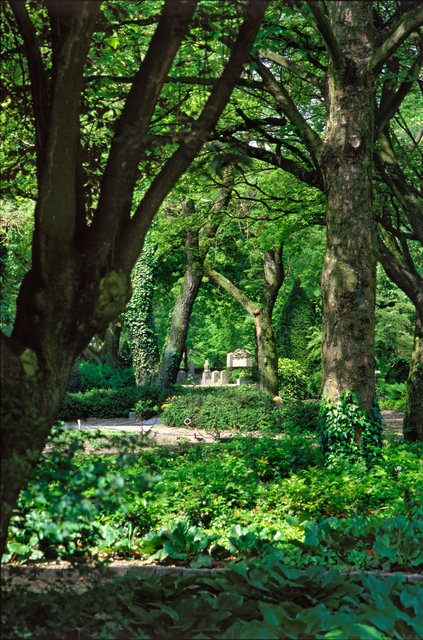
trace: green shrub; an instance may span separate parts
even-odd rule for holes
[[[181,427],[189,421],[192,427],[213,431],[234,430],[250,431],[255,430],[275,430],[278,425],[278,410],[270,395],[251,387],[243,387],[227,390],[223,393],[187,393],[175,398],[163,410],[162,419],[168,426]]]
[[[379,398],[379,405],[381,409],[395,410],[405,412],[406,406],[406,400],[407,384],[406,382],[390,384],[384,381],[379,381],[377,385],[377,390]]]
[[[301,433],[306,431],[317,432],[318,428],[320,406],[318,402],[313,401],[287,400],[280,405],[279,412],[279,423],[281,430],[292,432],[297,432]]]
[[[294,640],[308,638],[355,638],[379,640],[390,638],[415,640],[423,636],[421,584],[407,581],[403,575],[385,576],[364,574],[351,576],[321,567],[310,567],[303,571],[286,566],[284,554],[279,549],[252,561],[245,561],[212,575],[142,575],[136,572],[105,581],[95,580],[84,590],[53,588],[33,591],[24,584],[6,588],[2,598],[2,630],[4,638],[102,638],[106,640],[121,638],[182,638],[189,640],[196,638],[290,638]]]
[[[295,399],[304,399],[307,395],[308,380],[305,371],[299,362],[285,358],[280,358],[278,361],[278,377],[280,392],[280,396]]]
[[[323,401],[321,405],[321,410],[319,416],[321,445],[327,464],[337,464],[341,462],[355,463],[364,459],[369,464],[380,455],[380,449],[382,442],[382,420],[378,406],[374,405],[370,411],[363,410],[358,401],[356,393],[351,391],[347,391],[342,394],[337,402]],[[357,442],[356,436],[357,432],[361,434],[361,441]]]
[[[241,379],[245,379],[251,382],[258,382],[258,369],[251,367],[246,367],[244,368],[239,368],[231,370],[230,381],[232,383],[236,383],[238,378]]]
[[[65,397],[57,419],[65,421],[74,421],[81,418],[113,418],[127,416],[128,412],[133,410],[138,402],[142,401],[142,418],[148,418],[158,413],[160,407],[161,393],[157,387],[149,386],[134,387],[130,387],[114,389],[96,389],[82,393],[68,393]]]
[[[114,368],[109,365],[83,361],[77,364],[77,368],[80,374],[81,386],[81,391],[83,392],[95,389],[114,389],[126,387],[135,387],[135,381],[134,372],[132,367],[123,368],[119,367]]]

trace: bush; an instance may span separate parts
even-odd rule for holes
[[[304,399],[307,395],[308,380],[305,371],[302,366],[298,361],[284,358],[278,360],[278,378],[281,396],[296,399]]]
[[[380,381],[377,386],[378,395],[380,396],[379,405],[381,409],[395,410],[404,412],[406,408],[406,398],[407,384],[406,382],[390,384],[384,381]]]
[[[170,427],[182,427],[189,419],[192,427],[208,430],[227,430],[231,429],[247,431],[258,430],[264,431],[277,429],[278,423],[278,410],[270,395],[260,391],[255,388],[245,386],[235,389],[223,390],[219,393],[202,393],[190,392],[174,398],[164,409],[161,419]]]
[[[65,397],[57,419],[65,421],[74,421],[81,418],[113,418],[127,416],[128,412],[134,410],[137,402],[142,401],[143,405],[142,417],[147,418],[156,414],[159,410],[161,398],[161,392],[155,387],[148,386],[134,387],[136,386],[114,389],[96,389],[82,393],[68,393]]]
[[[294,400],[288,400],[280,405],[279,414],[279,422],[284,431],[296,432],[300,433],[306,431],[317,432],[318,428],[318,422],[320,407],[319,402]]]
[[[236,383],[238,378],[247,380],[250,382],[258,382],[258,369],[251,367],[246,367],[244,368],[239,368],[231,370],[230,379],[230,383]]]
[[[77,366],[80,376],[81,391],[83,392],[95,389],[114,389],[128,387],[135,387],[135,381],[134,372],[132,367],[122,368],[115,368],[105,364],[99,364],[85,361],[79,363]]]

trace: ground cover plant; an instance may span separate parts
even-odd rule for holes
[[[212,576],[193,576],[177,577],[170,575],[144,577],[133,573],[108,582],[96,581],[81,592],[66,589],[35,593],[16,586],[4,593],[2,620],[3,637],[14,638],[93,638],[113,639],[142,638],[160,639],[189,638],[250,638],[277,639],[283,637],[307,639],[326,638],[383,640],[387,638],[416,640],[423,635],[421,585],[408,582],[398,574],[389,578],[370,575],[352,577],[315,566],[303,571],[285,567],[278,552],[263,556],[259,561],[239,564]]]
[[[419,572],[423,567],[423,451],[421,443],[386,442],[377,461],[370,468],[363,463],[325,467],[316,432],[282,419],[287,407],[278,417],[288,426],[272,435],[240,433],[239,437],[206,445],[155,446],[141,436],[55,428],[33,480],[20,497],[4,560],[17,568],[22,564],[40,566],[47,561],[67,560],[83,570],[94,561],[100,577],[114,559],[130,559],[139,563],[227,569],[210,577],[132,576],[84,585],[82,594],[71,587],[42,594],[5,582],[2,624],[4,637],[51,638],[118,638],[131,637],[162,638],[189,637],[280,638],[420,638],[421,584],[406,583],[400,575],[390,578],[341,575],[338,570],[382,570]],[[207,392],[203,398],[218,399],[219,393]]]
[[[153,446],[139,437],[74,431],[58,428],[51,439],[34,479],[20,497],[4,561],[27,562],[66,559],[75,562],[92,558],[132,557],[148,562],[190,564],[194,566],[213,566],[230,557],[238,559],[262,554],[272,548],[279,548],[289,565],[304,567],[314,563],[324,566],[413,570],[422,567],[423,513],[421,506],[423,494],[422,448],[419,443],[391,443],[383,449],[378,461],[369,469],[363,463],[325,468],[315,434],[310,432],[281,434],[277,438],[244,436],[208,445]]]

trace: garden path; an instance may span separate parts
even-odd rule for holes
[[[158,444],[177,444],[178,442],[187,441],[193,443],[208,443],[216,441],[216,435],[221,439],[230,438],[234,433],[230,431],[221,431],[213,436],[210,432],[193,429],[169,427],[163,424],[158,416],[142,422],[125,419],[89,419],[80,421],[80,425],[76,422],[69,422],[64,426],[70,429],[124,431],[130,433],[143,435],[147,436]],[[390,410],[382,410],[382,415],[385,425],[384,432],[386,436],[393,436],[399,438],[403,438],[402,429],[402,425],[404,417],[404,413]],[[260,432],[249,432],[243,435],[253,435],[259,438]]]

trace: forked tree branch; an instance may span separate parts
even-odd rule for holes
[[[370,64],[370,69],[378,73],[385,62],[398,48],[402,43],[412,32],[417,30],[423,23],[423,4],[419,7],[413,7],[408,11],[395,23],[382,43],[375,52],[372,57]]]
[[[144,238],[146,232],[153,218],[164,198],[200,150],[210,132],[214,129],[221,114],[243,69],[243,65],[247,59],[264,15],[268,2],[264,0],[249,0],[245,13],[246,17],[239,30],[237,38],[232,48],[230,56],[221,77],[217,80],[209,97],[199,117],[188,133],[184,141],[168,160],[153,181],[137,208],[133,217],[123,230],[119,245],[119,257],[118,262],[124,271],[129,271],[135,261],[140,249],[140,238]]]

